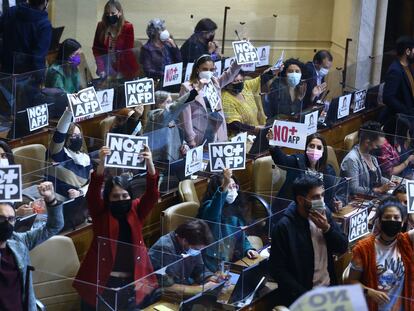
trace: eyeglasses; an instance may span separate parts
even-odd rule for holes
[[[12,224],[14,224],[16,220],[16,217],[14,216],[10,216],[8,217],[4,216],[0,216],[0,224],[2,224],[6,222],[6,221]]]

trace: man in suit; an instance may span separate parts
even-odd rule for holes
[[[332,66],[333,58],[330,52],[326,50],[319,50],[314,56],[312,62],[305,63],[306,73],[305,77],[307,80],[307,89],[304,102],[306,106],[311,106],[317,102],[321,98],[323,94],[327,89],[327,83],[325,82],[325,78],[329,71]]]
[[[390,115],[394,117],[397,113],[414,116],[414,80],[412,71],[410,66],[414,61],[414,39],[410,37],[405,36],[399,38],[396,43],[397,58],[390,66],[386,74],[383,95],[383,101],[386,106],[386,109],[384,115],[389,119]]]

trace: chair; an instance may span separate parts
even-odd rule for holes
[[[178,226],[196,217],[198,212],[199,205],[195,202],[184,202],[172,206],[162,212],[161,217],[162,215],[162,231],[161,229],[163,235],[175,230]]]
[[[192,180],[188,179],[184,180],[179,183],[178,190],[179,196],[182,202],[193,202],[200,206],[200,201],[197,194],[194,184]]]
[[[269,202],[271,195],[276,195],[284,183],[286,178],[286,171],[279,168],[273,163],[271,156],[268,156],[259,158],[254,161],[253,174],[253,192],[261,195]]]
[[[338,175],[339,177],[340,169],[337,157],[335,151],[332,146],[327,146],[327,152],[328,150],[327,159],[327,163],[331,165],[334,169],[337,177]]]
[[[356,131],[351,133],[346,136],[345,135],[344,142],[344,149],[348,151],[352,149],[353,146],[358,143],[358,131]]]
[[[32,274],[34,290],[37,298],[44,304],[48,311],[71,311],[79,310],[80,306],[80,298],[75,290],[72,286],[73,278],[76,277],[80,264],[75,247],[71,238],[65,236],[57,235],[48,240],[35,248],[30,253],[31,261],[36,270]],[[47,271],[47,274],[42,271]]]
[[[15,163],[22,165],[22,182],[25,186],[30,183],[38,182],[39,180],[43,179],[45,166],[46,166],[46,147],[41,144],[32,144],[23,146],[12,149],[13,154]]]
[[[99,130],[101,138],[101,139],[105,140],[107,134],[111,128],[116,117],[114,116],[108,116],[99,123]]]

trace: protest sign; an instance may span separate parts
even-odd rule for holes
[[[0,202],[22,202],[22,190],[21,169],[21,165],[10,165],[8,166],[0,167]]]
[[[255,63],[260,60],[257,51],[257,49],[248,41],[243,40],[241,41],[232,42],[234,53],[236,57],[237,63],[240,65],[244,64]]]
[[[361,285],[357,285],[348,285],[328,287],[319,287],[307,292],[297,299],[289,308],[290,311],[333,311],[368,311],[368,309]]]
[[[350,109],[351,100],[352,94],[347,94],[349,95],[346,95],[339,97],[338,102],[337,119],[340,119],[345,117],[349,115]]]
[[[224,70],[225,70],[231,66],[236,60],[236,58],[234,57],[229,57],[231,58],[226,58],[224,62]]]
[[[140,105],[150,105],[155,103],[154,96],[154,83],[153,79],[149,79],[145,78],[146,79],[142,79],[134,81],[129,81],[124,84],[125,90],[126,108],[134,107]]]
[[[414,180],[406,180],[407,198],[407,203],[408,213],[410,214],[414,214]]]
[[[215,63],[215,67],[214,76],[217,78],[221,76],[222,70],[222,62],[220,61],[216,61]]]
[[[185,75],[184,82],[189,80],[191,75],[192,69],[194,65],[194,63],[188,63],[186,69]]]
[[[263,46],[257,48],[259,57],[259,61],[256,63],[256,67],[266,66],[269,65],[269,58],[270,50],[270,46]]]
[[[217,107],[220,102],[220,97],[214,85],[213,86],[213,82],[211,82],[204,86],[203,93],[204,95],[207,99],[210,105],[210,107],[212,111],[215,111]]]
[[[146,165],[145,160],[139,155],[144,149],[144,144],[148,146],[148,137],[144,137],[120,134],[108,133],[106,142],[111,151],[111,154],[105,158],[105,166],[108,167],[124,168],[146,170]]]
[[[281,55],[272,68],[273,70],[277,70],[280,69],[283,63],[284,59],[284,50],[283,50]]]
[[[194,174],[203,169],[203,145],[198,147],[188,150],[186,154],[185,173],[186,177],[190,175]]]
[[[306,124],[307,128],[307,135],[309,135],[313,134],[317,132],[317,127],[318,115],[319,111],[317,110],[315,111],[314,111],[305,115],[304,124]]]
[[[107,89],[99,91],[95,94],[97,94],[98,102],[100,103],[102,111],[101,112],[101,113],[105,113],[110,112],[113,110],[114,90],[113,88],[111,89]]]
[[[44,104],[36,106],[32,107],[26,109],[29,123],[29,130],[32,131],[36,130],[49,125],[48,121],[49,119],[48,105],[47,104]]]
[[[368,209],[366,208],[352,215],[349,220],[349,231],[348,238],[349,242],[352,242],[369,233],[368,222]]]
[[[286,147],[301,150],[305,150],[306,144],[307,130],[307,125],[303,123],[299,123],[284,121],[275,120],[273,125],[271,129],[273,133],[273,139],[269,141],[269,145],[274,146]]]
[[[67,94],[68,99],[71,110],[75,119],[92,115],[100,113],[102,110],[95,91],[94,87],[88,87],[74,94]]]
[[[183,63],[181,62],[182,63],[178,63],[165,66],[164,72],[163,87],[179,84],[181,84],[182,80]]]
[[[240,133],[232,138],[231,137],[231,142],[246,142],[247,140],[247,132],[242,132],[244,133]]]
[[[358,112],[364,109],[365,109],[365,102],[366,98],[367,90],[359,90],[361,91],[356,91],[354,94],[354,98],[353,113]]]
[[[249,64],[245,64],[241,66],[241,69],[246,72],[254,72],[256,69],[256,65],[255,63],[251,63]]]
[[[223,142],[221,143],[209,143],[209,158],[210,168],[211,172],[221,172],[225,168],[235,170],[240,170],[245,168],[246,156],[246,142]]]

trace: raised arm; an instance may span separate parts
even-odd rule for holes
[[[239,73],[241,69],[241,66],[236,63],[238,62],[234,61],[230,67],[225,70],[219,78],[218,80],[220,88],[224,88],[227,85],[232,82]]]
[[[70,126],[73,115],[71,111],[67,108],[60,119],[56,128],[49,146],[49,152],[54,161],[62,161],[65,160],[60,158],[60,154],[63,153],[63,149],[67,133]]]

